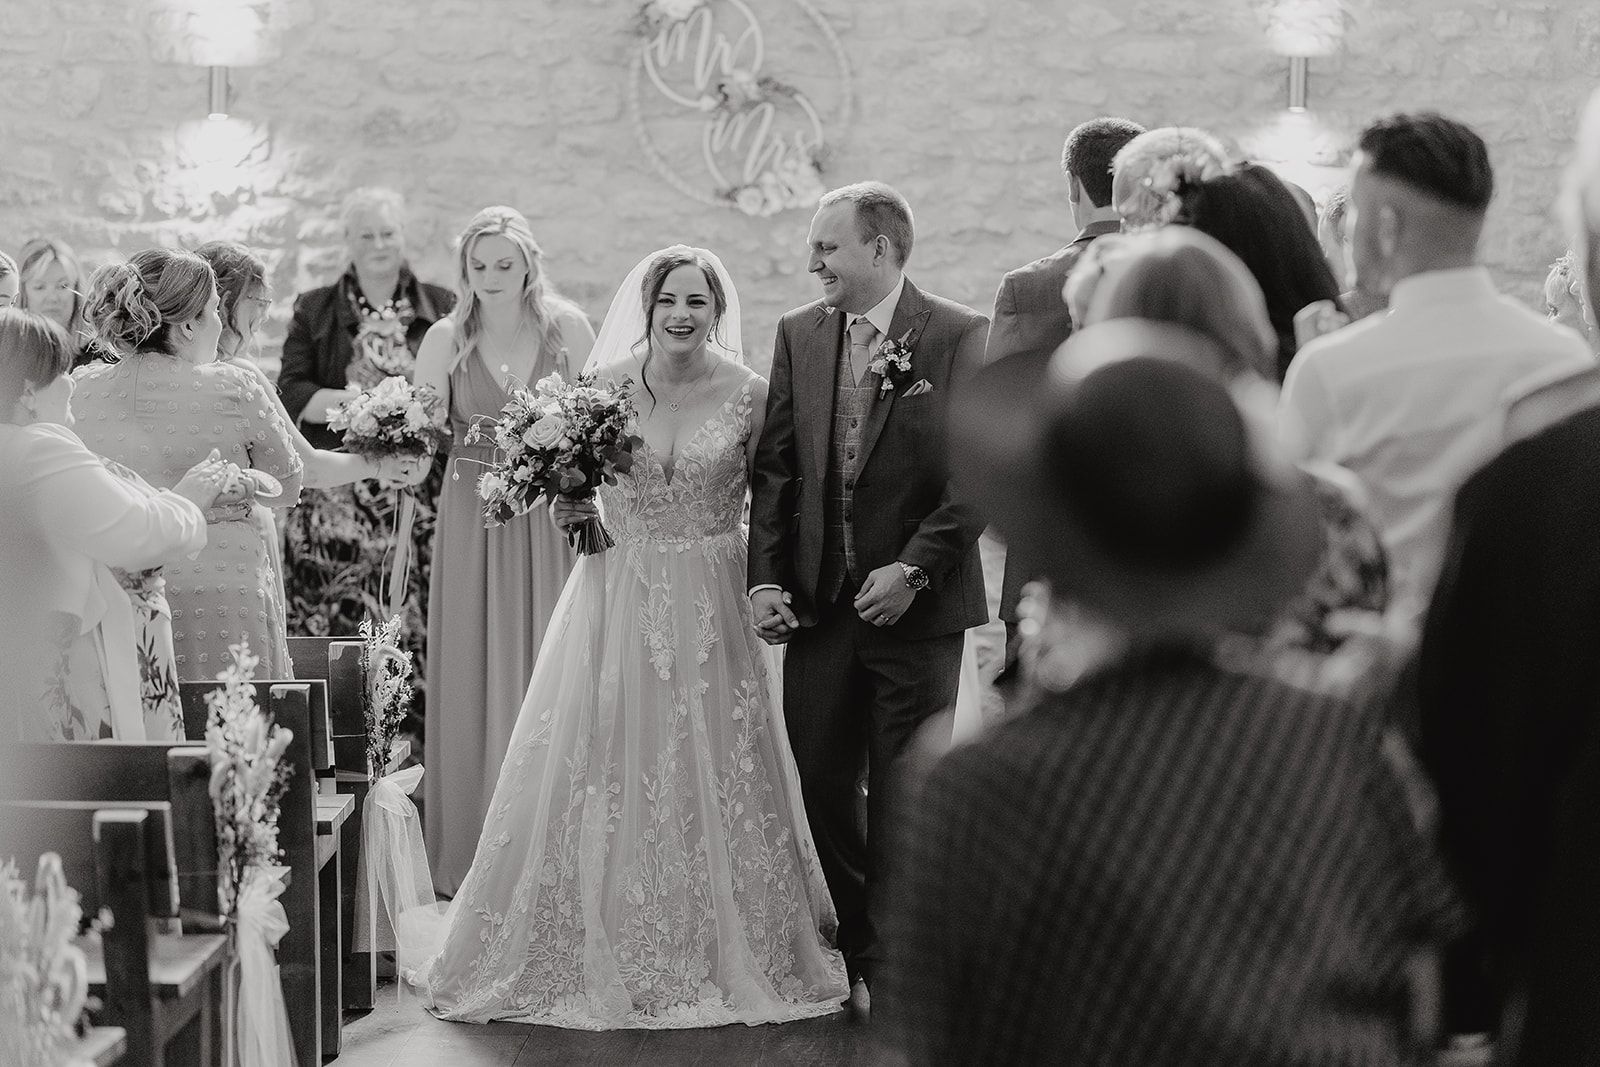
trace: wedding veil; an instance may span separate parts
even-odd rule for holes
[[[608,367],[626,361],[638,351],[647,331],[647,323],[640,290],[650,266],[664,255],[677,252],[693,252],[710,264],[722,286],[727,302],[724,314],[707,342],[710,350],[742,365],[746,362],[743,353],[740,298],[731,276],[718,256],[708,250],[679,244],[658,250],[643,258],[626,276],[613,298],[584,368],[585,373],[601,372]]]

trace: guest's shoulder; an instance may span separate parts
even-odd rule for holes
[[[1053,288],[1057,299],[1068,274],[1086,246],[1076,242],[1007,272],[1002,283],[1019,290],[1033,291]]]
[[[425,298],[441,316],[453,309],[456,302],[456,294],[452,288],[429,282],[419,280],[418,285]]]
[[[1393,328],[1388,315],[1380,312],[1357,321],[1310,341],[1297,351],[1295,361],[1323,364],[1334,363],[1350,355],[1380,347]]]
[[[316,318],[328,314],[334,306],[339,294],[339,282],[328,284],[301,291],[295,298],[293,308],[293,315]]]
[[[944,319],[955,323],[965,328],[975,322],[988,322],[988,316],[966,305],[921,288],[917,286],[917,291],[923,300],[925,309],[931,311],[936,319]]]
[[[42,422],[18,426],[0,424],[0,455],[5,457],[6,482],[14,486],[32,483],[85,461],[98,461],[74,431],[64,425]]]

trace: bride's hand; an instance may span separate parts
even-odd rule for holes
[[[565,531],[580,525],[598,516],[598,509],[593,499],[574,499],[558,496],[551,502],[550,511],[552,519],[558,527]]]

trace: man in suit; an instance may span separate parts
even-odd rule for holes
[[[754,624],[763,641],[789,645],[784,668],[784,709],[810,824],[839,917],[838,943],[851,974],[853,1003],[865,1012],[865,983],[881,958],[882,868],[894,827],[900,757],[920,722],[955,702],[965,630],[988,620],[977,542],[984,519],[951,497],[944,457],[945,416],[952,390],[982,363],[988,321],[972,309],[920,290],[902,272],[914,244],[911,211],[902,195],[883,183],[865,181],[824,195],[809,232],[809,270],[822,284],[822,298],[784,315],[778,326],[764,429],[754,464],[749,573]],[[867,835],[858,823],[856,797],[862,768],[868,770]]]
[[[1146,130],[1136,123],[1122,118],[1100,117],[1080,124],[1067,135],[1062,154],[1062,168],[1068,184],[1070,214],[1079,234],[1064,248],[1005,274],[997,292],[985,363],[1016,357],[1016,374],[1039,376],[1056,348],[1071,334],[1073,324],[1063,297],[1063,288],[1076,262],[1095,239],[1121,229],[1112,194],[1112,162],[1122,147]],[[1014,665],[1017,645],[1018,609],[1022,587],[1033,575],[1010,551],[1005,568],[1000,613],[1007,630],[1007,670]]]

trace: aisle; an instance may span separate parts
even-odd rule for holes
[[[342,1067],[502,1067],[533,1064],[622,1065],[775,1065],[848,1067],[879,1062],[869,1053],[864,1029],[844,1014],[776,1026],[718,1028],[713,1030],[584,1032],[517,1024],[472,1025],[440,1022],[427,1014],[414,997],[403,1008],[398,1005],[393,983],[380,985],[377,1009],[367,1014],[346,1016],[342,1054],[332,1062]]]

